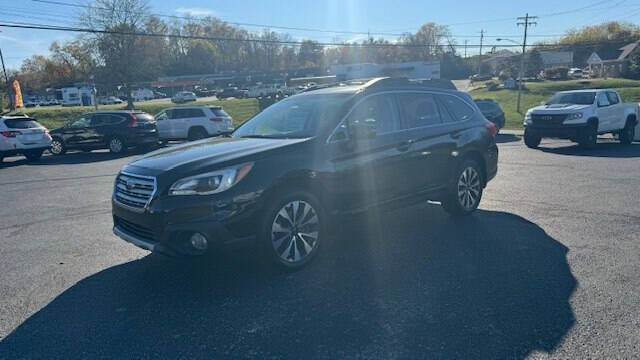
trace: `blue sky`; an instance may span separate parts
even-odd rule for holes
[[[206,0],[150,0],[151,12],[170,15],[182,15],[188,13],[195,15],[214,15],[226,21],[270,25],[356,32],[378,32],[397,33],[417,30],[425,21],[448,25],[458,44],[463,44],[466,39],[469,44],[479,44],[478,36],[481,29],[486,30],[485,44],[497,44],[495,36],[507,37],[520,43],[523,29],[517,27],[515,18],[526,13],[540,16],[537,26],[531,29],[532,40],[552,39],[568,29],[610,20],[633,21],[640,18],[640,3],[629,0],[597,0],[581,2],[544,0],[532,1],[514,1],[502,0],[476,1],[460,0],[456,1],[380,0],[298,0],[294,1],[262,0],[218,1]],[[74,35],[53,31],[10,29],[4,28],[0,34],[0,45],[8,67],[17,68],[23,59],[35,54],[47,54],[50,43],[55,40],[70,40]],[[0,0],[0,23],[8,21],[58,25],[72,25],[79,10],[73,7],[41,3],[30,0]],[[277,31],[288,32],[297,39],[308,38],[324,42],[355,40],[366,38],[366,34],[335,34],[322,32],[293,31],[273,29]],[[86,4],[86,0],[55,0],[66,3]],[[245,27],[251,31],[260,31],[261,27]],[[469,54],[477,53],[477,49],[468,49]]]

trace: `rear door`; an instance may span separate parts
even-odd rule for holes
[[[216,132],[211,129],[215,127],[213,122],[207,116],[202,108],[189,108],[187,116],[188,116],[185,120],[185,131],[188,137],[188,130],[194,126],[200,126],[204,128],[208,132],[206,133],[212,134]]]
[[[90,121],[90,126],[87,131],[87,137],[85,145],[97,146],[98,145],[103,145],[106,143],[106,139],[111,135],[113,126],[111,121],[112,115],[106,114],[93,114]]]
[[[346,119],[336,130],[333,136],[329,139],[328,150],[335,168],[336,175],[331,190],[335,195],[337,201],[348,209],[358,209],[396,198],[400,195],[404,176],[398,167],[407,151],[402,147],[405,136],[400,130],[399,117],[391,94],[378,94],[367,97],[356,104],[349,113]],[[374,137],[354,140],[353,129],[368,123],[376,129]]]
[[[406,133],[408,138],[407,156],[403,165],[404,173],[403,177],[406,187],[405,192],[409,194],[433,189],[444,184],[447,177],[447,163],[451,155],[451,150],[454,145],[450,133],[452,126],[449,115],[437,98],[435,94],[427,92],[403,92],[396,95],[402,118],[402,127]]]

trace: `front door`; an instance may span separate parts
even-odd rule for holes
[[[64,128],[63,134],[63,138],[67,146],[70,147],[82,146],[87,140],[87,132],[90,125],[90,114],[86,114],[75,120],[70,124]]]
[[[330,139],[328,146],[330,157],[335,169],[335,178],[331,180],[330,190],[335,197],[336,205],[345,210],[352,209],[360,209],[398,197],[404,180],[398,166],[402,157],[406,155],[406,150],[403,146],[404,135],[400,130],[399,120],[392,95],[381,94],[368,97],[356,104],[347,117]]]
[[[615,117],[615,106],[611,106],[611,104],[605,92],[598,92],[596,100],[598,108],[598,131],[600,132],[607,131],[611,130]]]

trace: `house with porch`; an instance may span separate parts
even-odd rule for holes
[[[597,52],[593,52],[587,60],[588,69],[592,77],[618,77],[625,73],[628,66],[630,57],[638,52],[640,48],[640,40],[626,45],[618,49],[617,53],[609,57],[600,56]]]

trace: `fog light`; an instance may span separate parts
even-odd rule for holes
[[[199,233],[194,233],[190,238],[190,242],[193,248],[197,249],[198,250],[206,250],[208,245],[208,243],[207,238],[203,235]]]

